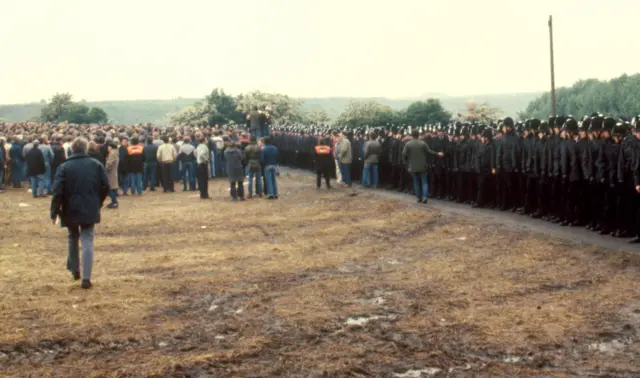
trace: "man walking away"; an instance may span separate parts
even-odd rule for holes
[[[372,132],[369,137],[370,139],[364,144],[364,161],[363,176],[362,180],[363,186],[377,188],[379,179],[379,172],[378,167],[380,156],[382,152],[382,147],[380,143],[377,139],[378,137],[376,133]]]
[[[331,171],[334,167],[334,160],[332,154],[331,148],[327,145],[326,141],[321,139],[317,145],[314,150],[314,156],[316,172],[316,183],[317,189],[321,189],[321,180],[323,176],[328,190],[331,188],[330,183],[330,177]]]
[[[157,159],[161,166],[161,172],[163,188],[163,192],[174,192],[174,185],[172,177],[172,168],[177,156],[176,150],[174,146],[170,144],[167,136],[162,136],[162,140],[164,143],[158,148],[157,155]]]
[[[91,287],[91,277],[94,253],[94,225],[100,222],[100,211],[109,190],[109,182],[105,169],[97,160],[91,158],[87,155],[88,141],[83,138],[76,138],[71,145],[72,154],[67,161],[60,166],[56,174],[54,186],[54,194],[52,198],[50,214],[51,219],[54,224],[58,218],[62,226],[68,228],[68,251],[67,268],[72,274],[74,280],[80,279],[79,252],[79,241],[82,240],[82,288],[87,289]]]
[[[131,140],[131,145],[128,147],[127,164],[128,177],[132,196],[137,191],[138,195],[141,196],[143,191],[143,177],[145,157],[144,154],[144,148],[137,137],[133,137]]]
[[[278,191],[276,178],[278,170],[277,164],[278,154],[278,149],[273,144],[272,138],[269,136],[264,139],[265,145],[261,152],[261,162],[265,169],[265,176],[267,185],[268,199],[271,200],[278,199]]]
[[[109,182],[109,194],[111,202],[106,208],[114,209],[118,208],[118,203],[117,198],[119,185],[118,182],[118,173],[119,157],[118,146],[116,142],[109,142],[107,145],[107,158],[105,164],[105,166]]]
[[[242,157],[243,159],[242,153],[238,147],[237,149],[237,142],[231,141],[226,149],[224,153],[227,166],[228,179],[230,183],[230,192],[232,200],[236,201],[237,199],[244,200],[244,189],[243,185],[244,177],[244,171]]]
[[[30,149],[25,156],[25,160],[27,165],[27,173],[31,186],[32,193],[34,198],[41,197],[45,197],[44,193],[46,166],[44,155],[42,151],[39,147],[39,142],[36,138],[33,143],[33,148]]]
[[[248,172],[248,198],[251,199],[253,195],[253,182],[255,176],[256,194],[260,197],[262,197],[263,188],[262,187],[262,177],[261,173],[262,169],[260,162],[261,154],[261,149],[257,142],[256,137],[252,135],[250,138],[250,143],[244,151],[244,160],[246,164]]]
[[[207,145],[207,140],[205,136],[201,133],[197,133],[196,138],[199,142],[198,146],[196,150],[197,173],[198,185],[201,199],[209,199],[208,188],[208,163],[210,158],[210,154]]]
[[[431,150],[425,142],[419,139],[419,130],[414,130],[411,135],[412,139],[405,144],[403,151],[403,158],[408,167],[408,171],[412,174],[413,178],[415,194],[417,198],[417,202],[427,203],[428,199],[428,186],[426,173],[427,171],[427,160],[428,155],[436,155],[440,157],[444,156],[444,152],[439,152],[437,153]]]

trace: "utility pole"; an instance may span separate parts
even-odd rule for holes
[[[551,116],[557,116],[556,109],[556,99],[555,84],[554,61],[553,35],[553,30],[552,17],[550,14],[548,24],[549,28],[550,48],[550,61],[551,83],[551,108],[552,112]]]

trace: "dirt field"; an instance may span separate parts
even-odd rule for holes
[[[281,200],[275,201],[256,199],[242,203],[229,202],[226,181],[211,181],[212,201],[201,201],[194,193],[146,194],[141,198],[122,197],[120,210],[103,212],[103,222],[97,229],[93,289],[82,290],[65,269],[66,233],[48,222],[49,200],[31,198],[27,192],[10,191],[0,196],[3,215],[0,219],[0,373],[9,376],[58,377],[248,377],[286,376],[467,377],[590,376],[640,377],[640,254],[600,250],[505,226],[487,218],[446,214],[431,206],[417,205],[410,199],[392,199],[367,192],[351,197],[342,190],[316,192],[310,177],[296,176],[280,178]]]

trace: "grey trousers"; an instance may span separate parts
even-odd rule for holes
[[[68,227],[68,250],[67,269],[73,273],[76,272],[80,272],[79,249],[79,242],[82,241],[82,276],[83,280],[90,280],[91,278],[94,253],[94,225],[73,225]]]

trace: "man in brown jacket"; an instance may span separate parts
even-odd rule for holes
[[[107,149],[108,153],[105,165],[106,170],[109,182],[109,194],[111,202],[106,208],[113,209],[118,209],[118,203],[117,198],[119,186],[118,177],[119,155],[117,142],[109,142]]]

